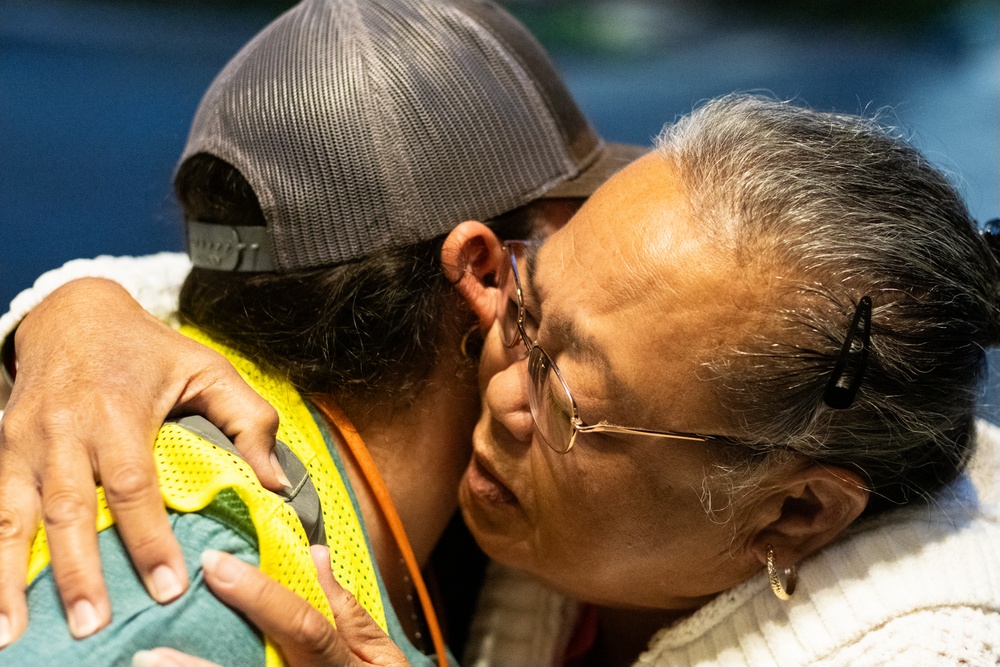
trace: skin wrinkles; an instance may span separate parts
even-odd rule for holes
[[[473,436],[475,455],[516,497],[517,503],[489,503],[463,484],[459,495],[463,513],[486,552],[503,563],[533,572],[557,589],[584,600],[617,607],[652,607],[683,611],[701,605],[717,593],[747,578],[762,566],[753,554],[732,544],[745,544],[758,525],[735,527],[711,521],[703,506],[705,472],[716,463],[717,448],[705,443],[642,437],[619,438],[580,436],[574,449],[564,455],[551,450],[535,436],[526,391],[526,361],[503,350],[496,327],[487,337],[482,360],[483,411]],[[725,434],[728,426],[710,385],[697,379],[707,339],[711,345],[729,323],[747,318],[734,304],[746,304],[733,269],[716,259],[717,249],[699,234],[698,221],[679,217],[670,193],[650,194],[647,202],[634,192],[673,176],[663,160],[654,155],[628,167],[628,178],[612,180],[585,204],[572,224],[553,234],[530,264],[529,279],[541,303],[541,343],[559,365],[585,419],[651,428]],[[644,228],[634,222],[665,211],[671,211],[671,234],[656,241],[676,240],[675,248],[661,261],[637,257],[634,249],[644,247]],[[615,259],[626,255],[645,262],[669,289],[655,289],[647,280],[638,291]],[[584,354],[569,354],[572,345],[582,349],[584,341],[604,353],[610,373]],[[611,391],[608,378],[614,376],[628,392]],[[632,292],[637,298],[618,298]]]
[[[659,283],[675,285],[686,293],[683,299],[675,298],[676,289],[658,290],[646,285],[634,287],[636,281],[608,258],[601,269],[594,264],[548,269],[552,265],[536,261],[540,269],[527,275],[544,298],[544,316],[539,334],[543,347],[556,361],[577,401],[582,418],[588,423],[600,421],[658,429],[725,434],[731,430],[715,423],[715,412],[687,425],[665,416],[676,414],[692,392],[703,395],[700,405],[715,403],[704,384],[693,382],[703,374],[702,363],[726,341],[731,342],[731,330],[744,326],[746,298],[712,299],[710,294],[728,295],[732,284],[727,269],[699,262],[689,277],[677,276],[689,271],[676,269],[686,263],[660,258],[657,264],[666,275]],[[647,390],[639,390],[635,378],[648,378],[650,386],[658,386],[667,402],[650,404]],[[602,288],[583,290],[559,287],[565,282],[583,281],[589,276]],[[684,250],[672,253],[686,259],[697,247],[686,243]],[[546,246],[538,253],[548,261]],[[588,232],[585,228],[573,237],[585,236]],[[623,283],[634,286],[628,290],[618,287]],[[706,290],[706,277],[711,284]]]
[[[599,396],[580,395],[566,374],[559,360],[560,356],[567,355],[582,364],[595,367],[604,389],[601,395],[612,396],[626,404],[639,405],[640,399],[617,374],[611,364],[607,352],[599,341],[592,336],[573,319],[559,310],[550,311],[549,315],[543,318],[541,305],[545,298],[545,287],[536,281],[538,246],[528,246],[526,253],[526,271],[521,277],[526,310],[541,326],[536,334],[542,347],[554,360],[568,383],[579,410],[581,419],[588,425],[611,421],[605,415],[589,419],[588,414],[602,415],[598,408],[602,400]],[[593,437],[599,434],[589,434]]]

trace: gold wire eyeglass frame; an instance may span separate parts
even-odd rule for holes
[[[579,415],[578,407],[557,365],[535,340],[531,339],[525,330],[525,313],[524,298],[515,249],[525,249],[532,244],[527,241],[508,241],[503,246],[510,262],[509,275],[499,285],[504,293],[498,304],[497,319],[500,325],[502,343],[508,348],[515,347],[519,339],[524,344],[528,361],[529,389],[529,402],[534,423],[541,439],[553,450],[560,453],[567,453],[572,449],[578,434],[604,432],[695,441],[730,442],[729,438],[711,435],[623,426],[604,421],[590,425],[583,422]],[[555,438],[550,431],[548,415],[541,414],[546,380],[549,373],[557,379],[570,411],[564,412],[569,424],[568,437]],[[559,430],[558,434],[565,434],[565,430]],[[551,406],[552,400],[543,403]],[[512,307],[516,302],[516,311]]]

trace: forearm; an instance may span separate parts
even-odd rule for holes
[[[153,255],[137,257],[122,257],[102,256],[92,259],[77,259],[41,275],[33,286],[19,293],[11,302],[9,311],[0,316],[0,348],[3,352],[0,376],[0,410],[4,409],[9,398],[16,365],[13,342],[13,333],[29,312],[42,303],[55,291],[70,282],[84,278],[102,278],[117,283],[150,314],[171,326],[177,326],[177,301],[180,288],[190,268],[190,262],[186,254],[165,252]]]
[[[190,261],[184,253],[164,253],[139,257],[119,257],[103,256],[93,259],[83,259],[73,260],[58,268],[42,274],[31,287],[18,294],[11,302],[9,311],[0,317],[0,339],[5,339],[29,312],[60,286],[77,279],[85,277],[106,278],[119,284],[148,311],[162,321],[172,323],[176,321],[177,296],[181,285],[190,268]]]

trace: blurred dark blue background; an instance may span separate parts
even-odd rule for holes
[[[855,112],[890,106],[897,121],[937,163],[954,174],[979,219],[1000,215],[1000,4],[994,2],[807,3],[811,11],[792,10],[796,3],[686,2],[535,2],[509,4],[547,43],[583,108],[607,139],[647,143],[662,125],[706,98],[735,90],[767,90],[781,97],[797,97],[818,108]],[[117,3],[5,0],[0,6],[0,308],[42,272],[73,258],[108,254],[141,254],[163,249],[181,249],[182,236],[168,186],[194,109],[212,77],[246,40],[282,10],[282,4]],[[857,11],[872,4],[884,9],[880,13]]]

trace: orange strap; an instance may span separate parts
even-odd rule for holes
[[[350,420],[330,397],[317,395],[310,397],[329,422],[339,430],[343,440],[352,453],[368,485],[378,504],[402,555],[419,598],[428,628],[431,635],[439,666],[444,667],[448,665],[446,649],[441,630],[418,564],[400,519],[384,482],[362,439]]]

